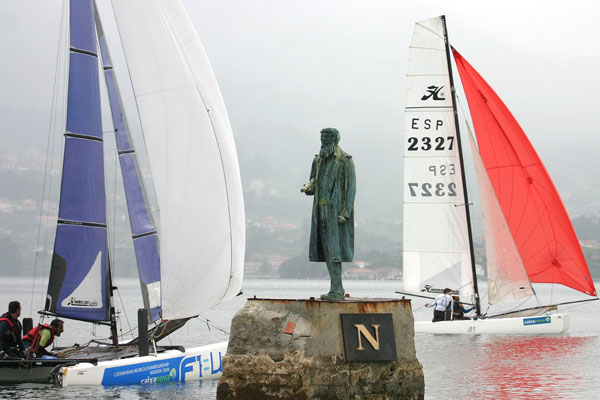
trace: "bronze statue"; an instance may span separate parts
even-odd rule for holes
[[[340,138],[338,130],[334,128],[326,128],[321,131],[321,148],[320,153],[316,155],[313,161],[310,176],[310,181],[302,187],[301,191],[308,195],[314,195],[311,224],[311,232],[309,250],[309,260],[316,262],[326,262],[331,281],[329,293],[321,295],[321,299],[328,300],[343,300],[345,294],[341,279],[342,269],[342,262],[352,262],[354,249],[354,199],[356,191],[355,169],[352,157],[348,154],[342,151],[338,145]]]

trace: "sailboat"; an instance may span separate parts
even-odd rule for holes
[[[539,307],[494,314],[482,311],[473,244],[472,226],[451,59],[454,58],[468,103],[476,137],[468,130],[484,220],[488,279],[487,303],[495,305],[536,296],[532,283],[560,284],[589,296],[584,301],[597,300],[596,292],[587,264],[568,215],[553,183],[535,150],[512,114],[492,89],[458,51],[449,45],[445,16],[416,23],[410,47],[407,77],[407,96],[405,109],[403,259],[403,293],[427,297],[448,288],[474,306],[474,315],[472,319],[435,322],[419,321],[415,323],[415,332],[466,334],[540,334],[566,332],[569,326],[569,314],[555,313],[557,304],[542,305],[538,300]]]
[[[32,365],[38,365],[38,375],[46,373],[41,367],[52,367],[52,379],[62,385],[88,385],[141,384],[218,378],[222,370],[221,357],[226,351],[227,342],[186,349],[181,346],[157,346],[156,342],[192,318],[239,293],[242,281],[245,238],[245,222],[240,173],[234,140],[227,114],[214,74],[197,34],[185,10],[178,0],[142,0],[112,1],[112,7],[120,41],[112,47],[122,46],[134,99],[135,116],[125,112],[124,97],[111,61],[111,44],[106,38],[97,4],[92,0],[70,0],[68,20],[69,38],[64,50],[69,52],[68,90],[64,153],[58,219],[44,315],[107,325],[110,329],[111,343],[59,350],[68,358],[48,361],[35,359]],[[112,117],[143,301],[148,323],[157,325],[147,333],[154,351],[148,355],[138,354],[138,347],[148,347],[144,338],[124,343],[119,343],[109,251],[106,205],[101,93],[107,93]],[[153,221],[149,195],[145,188],[129,126],[137,118],[141,126],[158,210],[158,222]]]

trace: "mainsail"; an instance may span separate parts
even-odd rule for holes
[[[404,290],[408,292],[419,291],[426,285],[442,288],[460,289],[460,293],[465,297],[473,294],[473,275],[468,232],[466,200],[464,196],[461,166],[452,98],[444,31],[444,22],[442,18],[434,18],[416,24],[409,51],[405,116],[403,246],[403,278]]]
[[[70,0],[70,58],[68,99],[64,155],[58,221],[45,310],[60,316],[89,321],[109,321],[109,295],[111,283],[109,278],[104,176],[103,137],[101,120],[97,49],[92,0]]]
[[[454,56],[468,102],[481,157],[531,282],[546,283],[559,283],[595,297],[596,291],[582,251],[568,215],[551,179],[533,147],[518,123],[502,101],[484,80],[458,52],[453,49]]]
[[[158,229],[160,238],[162,319],[186,318],[197,314],[238,293],[241,287],[244,251],[244,216],[241,181],[233,137],[223,102],[209,63],[195,31],[179,1],[134,0],[112,2],[113,8],[128,66],[138,109],[159,209]]]

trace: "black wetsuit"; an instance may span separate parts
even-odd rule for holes
[[[17,357],[22,357],[23,344],[21,340],[22,332],[22,326],[18,319],[13,318],[9,313],[4,313],[0,318],[0,351],[5,352],[8,356]]]

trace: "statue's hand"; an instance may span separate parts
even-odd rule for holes
[[[310,182],[303,185],[301,189],[301,192],[305,193],[306,195],[310,195],[314,193],[314,182],[312,179]]]
[[[338,215],[338,220],[339,224],[344,224],[346,222],[346,218],[340,215],[339,217]]]

